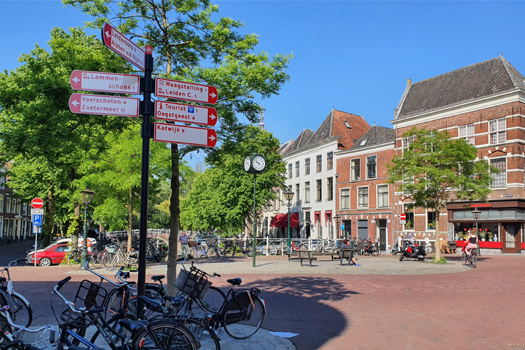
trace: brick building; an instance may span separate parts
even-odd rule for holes
[[[483,231],[492,233],[497,241],[483,243],[488,248],[500,249],[506,253],[517,253],[522,249],[525,218],[524,164],[525,152],[525,77],[519,72],[502,56],[466,67],[415,83],[409,82],[402,97],[392,122],[396,131],[395,152],[400,152],[412,141],[400,136],[413,127],[447,131],[455,138],[465,138],[478,148],[478,159],[485,159],[502,172],[493,175],[492,187],[493,191],[488,197],[488,202],[479,203],[461,202],[450,203],[439,219],[441,229],[439,233],[442,239],[454,240],[458,233],[474,226],[475,222],[472,211],[475,207],[481,210],[478,222]],[[415,231],[418,239],[428,238],[433,242],[437,237],[432,223],[437,219],[432,211],[425,208],[414,208],[409,199],[402,193],[396,192],[394,196],[396,201],[394,230],[397,236],[409,231]],[[397,220],[398,214],[404,212],[408,220],[404,226]]]
[[[394,213],[393,186],[386,183],[387,177],[387,170],[386,166],[394,156],[395,131],[391,129],[373,125],[349,150],[341,150],[336,152],[336,160],[338,177],[337,188],[337,216],[341,217],[342,229],[339,236],[345,238],[353,237],[366,238],[373,238],[378,237],[382,250],[391,249],[393,238]]]
[[[10,189],[6,185],[6,177],[7,167],[0,167],[0,244],[6,244],[18,241],[25,240],[30,237],[31,233],[30,204],[18,196]]]

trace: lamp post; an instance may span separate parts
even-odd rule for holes
[[[340,226],[339,225],[341,219],[342,218],[336,215],[335,217],[334,215],[334,219],[336,223],[336,233],[339,233]],[[336,239],[339,238],[341,238],[341,235],[337,234],[336,235]]]
[[[478,222],[479,216],[481,212],[481,211],[477,209],[479,208],[475,208],[472,212],[473,215],[475,219],[475,221],[476,235],[478,236],[477,243],[478,246],[477,251],[478,255],[480,255],[481,257],[480,250],[479,241],[478,226]]]
[[[81,264],[80,269],[85,269],[85,265],[88,258],[87,239],[87,210],[91,201],[93,196],[95,193],[94,191],[90,190],[89,185],[85,190],[81,191],[82,195],[82,202],[84,206],[85,215],[84,218],[84,226],[83,243],[81,255]]]
[[[289,202],[287,204],[288,210],[288,236],[287,244],[289,248],[291,244],[291,239],[290,220],[290,216],[291,202],[292,198],[293,200],[294,192],[289,190],[284,192],[285,199]]]

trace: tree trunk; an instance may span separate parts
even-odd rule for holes
[[[175,284],[177,274],[176,270],[177,266],[178,250],[177,248],[178,238],[180,207],[179,196],[179,159],[178,144],[172,144],[171,147],[172,154],[171,155],[172,168],[171,189],[172,191],[170,201],[170,229],[167,271],[167,279],[168,295],[176,295]]]
[[[47,215],[44,216],[44,224],[42,228],[42,238],[44,246],[49,245],[51,237],[53,230],[53,220],[55,208],[54,193],[50,188],[47,194],[48,199],[47,206]]]
[[[127,248],[128,253],[131,251],[132,247],[132,229],[133,209],[133,193],[132,188],[130,185],[129,194],[128,217],[128,250]]]
[[[435,260],[436,262],[440,260],[441,259],[440,244],[440,223],[439,225],[440,210],[436,208],[436,212],[435,210],[436,216],[436,225],[435,230],[436,228],[436,247]]]

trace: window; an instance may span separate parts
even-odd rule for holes
[[[327,170],[329,170],[333,169],[333,152],[329,152],[327,155]]]
[[[62,245],[58,246],[55,250],[55,252],[69,252],[71,251],[71,247],[69,247],[66,245]]]
[[[436,213],[434,208],[427,208],[427,226],[428,230],[435,230]]]
[[[500,158],[498,159],[491,159],[490,164],[500,170],[500,172],[496,174],[496,173],[492,174],[492,188],[505,188],[506,186],[506,162],[505,158]]]
[[[11,198],[7,198],[6,205],[6,213],[10,213],[11,211]]]
[[[355,181],[360,180],[360,159],[355,159],[351,161],[351,181]]]
[[[317,189],[317,202],[322,201],[322,180],[318,180],[316,181]]]
[[[299,177],[300,172],[299,171],[300,162],[298,160],[296,163],[296,177]]]
[[[316,170],[317,172],[321,172],[322,170],[322,155],[320,155],[316,157]]]
[[[296,204],[299,204],[300,200],[300,185],[298,184],[296,184],[296,189],[295,194],[296,200]]]
[[[281,192],[279,189],[277,192],[277,199],[274,206],[275,210],[278,211],[280,210],[281,198]]]
[[[368,187],[359,187],[358,190],[358,208],[368,208]]]
[[[404,212],[406,216],[406,221],[404,225],[404,230],[413,230],[414,228],[414,208],[413,204],[404,204]]]
[[[305,185],[305,201],[306,203],[310,203],[310,182],[306,182]]]
[[[474,124],[469,124],[471,125],[461,126],[459,128],[459,137],[468,141],[473,145],[475,145],[475,136],[474,138],[475,133],[475,129]]]
[[[28,203],[26,202],[24,202],[23,207],[23,215],[28,215]]]
[[[12,201],[12,213],[16,213],[14,214],[18,213],[16,211],[16,201],[17,203],[16,199],[13,198]]]
[[[341,189],[341,196],[340,205],[341,209],[350,209],[350,189]]]
[[[327,199],[328,201],[332,201],[333,199],[333,178],[331,177],[327,179]]]
[[[0,195],[0,212],[3,212],[4,210],[4,197],[1,193]]]
[[[371,157],[367,157],[367,178],[368,178],[372,179],[377,177],[376,170],[377,172],[376,158],[378,157],[374,156],[369,156]]]
[[[1,176],[3,177],[0,177],[0,189],[5,189],[5,186],[6,180],[5,176]]]
[[[310,173],[310,158],[306,159],[305,160],[305,175],[309,175]]]
[[[384,208],[389,206],[388,193],[388,185],[378,185],[377,188],[377,199],[378,197],[377,203],[377,207],[380,208]]]
[[[9,218],[5,218],[4,232],[4,236],[5,236],[9,237],[10,235],[10,222]]]
[[[414,137],[412,136],[408,137],[406,137],[402,139],[402,151],[404,152],[406,148],[407,150],[412,143],[413,143],[414,139]]]
[[[490,137],[490,144],[495,144],[499,143],[506,142],[506,121],[505,117],[500,119],[490,121],[489,127]]]
[[[14,213],[18,214],[21,214],[21,205],[20,200],[17,200],[16,207],[16,212]]]
[[[288,179],[291,179],[292,177],[292,164],[290,164],[292,163],[288,164]]]

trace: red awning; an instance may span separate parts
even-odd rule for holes
[[[288,214],[278,214],[278,215],[272,218],[270,225],[272,227],[288,227]],[[299,217],[298,213],[291,213],[290,216],[290,227],[299,227]]]
[[[325,211],[325,226],[327,226],[327,223],[330,222],[331,224],[332,218],[332,212],[330,209],[329,211]]]
[[[317,223],[317,221],[320,221],[320,217],[321,213],[320,211],[315,211],[314,214],[314,227]]]

